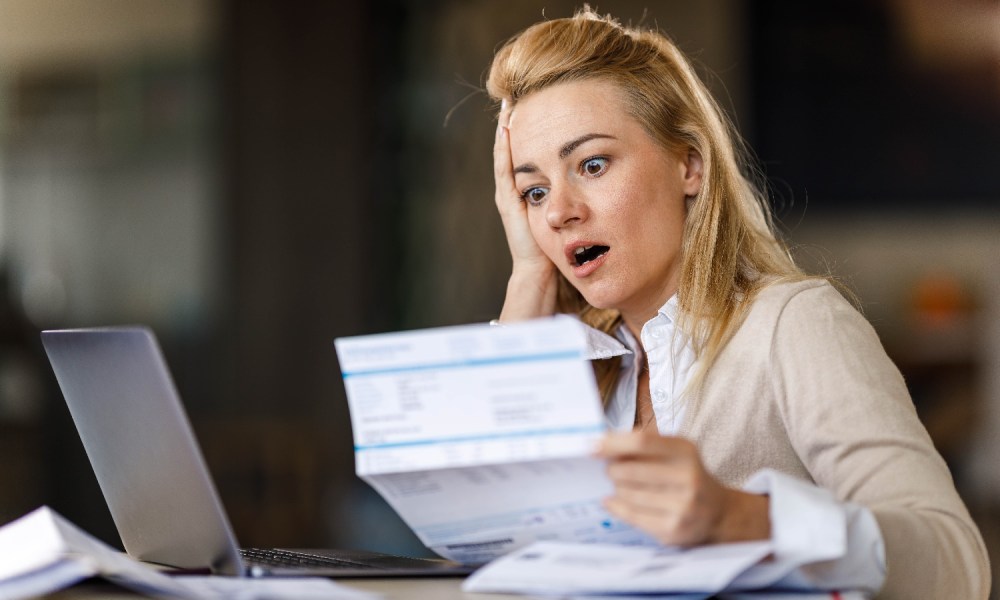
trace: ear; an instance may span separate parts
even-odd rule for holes
[[[690,197],[696,196],[700,191],[702,185],[703,171],[703,160],[699,152],[693,148],[689,148],[686,156],[682,163],[684,167],[683,180],[683,184],[685,196]]]

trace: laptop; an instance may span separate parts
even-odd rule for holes
[[[148,327],[134,326],[42,331],[41,339],[127,554],[137,559],[181,569],[235,576],[289,576],[362,577],[463,576],[475,568],[441,559],[407,557],[361,550],[331,549],[240,549],[155,336]]]

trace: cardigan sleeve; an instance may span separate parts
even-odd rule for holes
[[[854,502],[872,510],[885,542],[887,578],[879,598],[987,599],[990,588],[989,562],[982,538],[957,492],[949,470],[917,416],[901,374],[886,353],[871,325],[831,285],[806,287],[789,298],[778,315],[770,350],[772,380],[790,441],[815,483],[831,491],[841,501]]]

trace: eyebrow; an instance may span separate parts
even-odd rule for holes
[[[560,159],[563,159],[570,155],[576,148],[585,143],[594,139],[599,139],[603,138],[608,139],[614,139],[613,136],[599,133],[590,133],[579,137],[563,145],[558,154]]]
[[[572,140],[563,145],[558,152],[558,156],[560,160],[564,159],[572,153],[576,148],[589,141],[596,139],[616,139],[615,137],[607,134],[595,133],[588,133]],[[532,163],[526,163],[517,167],[513,170],[513,174],[524,173],[535,173],[539,169]]]

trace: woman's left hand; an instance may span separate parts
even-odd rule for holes
[[[596,455],[608,460],[608,474],[615,487],[615,493],[605,501],[606,509],[613,515],[648,533],[662,543],[683,546],[764,539],[770,536],[769,502],[767,497],[750,494],[723,486],[705,469],[696,446],[683,438],[665,437],[649,432],[610,433],[601,443]]]

